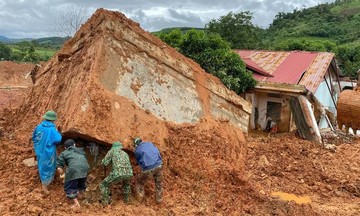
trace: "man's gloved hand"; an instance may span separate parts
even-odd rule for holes
[[[58,132],[62,133],[62,129],[61,126],[58,126],[57,128]]]

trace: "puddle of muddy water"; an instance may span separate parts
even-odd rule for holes
[[[309,196],[298,196],[294,194],[287,193],[281,192],[272,192],[271,195],[277,197],[282,200],[287,201],[293,201],[298,204],[304,204],[312,202]]]

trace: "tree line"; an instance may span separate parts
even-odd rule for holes
[[[37,63],[43,61],[48,61],[53,55],[56,51],[56,48],[53,48],[46,45],[42,45],[38,44],[35,40],[33,41],[24,41],[12,44],[5,44],[0,42],[0,60],[4,61],[4,60],[20,62],[26,62]]]

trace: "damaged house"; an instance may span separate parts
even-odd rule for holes
[[[269,116],[277,125],[278,132],[286,132],[291,131],[295,127],[289,101],[292,96],[296,96],[303,95],[310,99],[311,104],[319,109],[313,109],[316,121],[319,129],[331,127],[331,123],[335,123],[336,111],[336,104],[341,90],[339,76],[341,73],[336,63],[333,53],[325,52],[282,51],[235,50],[246,64],[246,67],[253,72],[253,76],[258,82],[255,88],[245,94],[246,99],[252,102],[253,106],[253,110],[249,126],[253,129],[258,128],[265,129]],[[322,114],[319,110],[323,110]]]

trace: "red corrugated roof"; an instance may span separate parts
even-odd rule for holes
[[[267,81],[279,83],[297,84],[302,76],[312,63],[318,54],[314,53],[292,52],[291,52],[282,62],[276,69],[273,73],[274,77],[270,77],[265,80]]]
[[[235,50],[244,61],[249,69],[255,72],[253,75],[256,80],[261,81],[265,81],[277,83],[297,84],[304,85],[309,90],[314,93],[322,80],[326,72],[330,65],[331,61],[334,57],[335,54],[323,52],[304,52],[300,51],[282,52],[268,51],[246,50]],[[267,74],[273,75],[273,77],[263,76]]]
[[[329,53],[321,52],[323,53],[318,53],[315,59],[299,82],[300,85],[302,85],[306,86],[308,90],[314,93],[317,89],[320,84],[324,79],[324,75],[325,75],[331,63],[331,62],[334,58],[334,54],[333,53]]]

